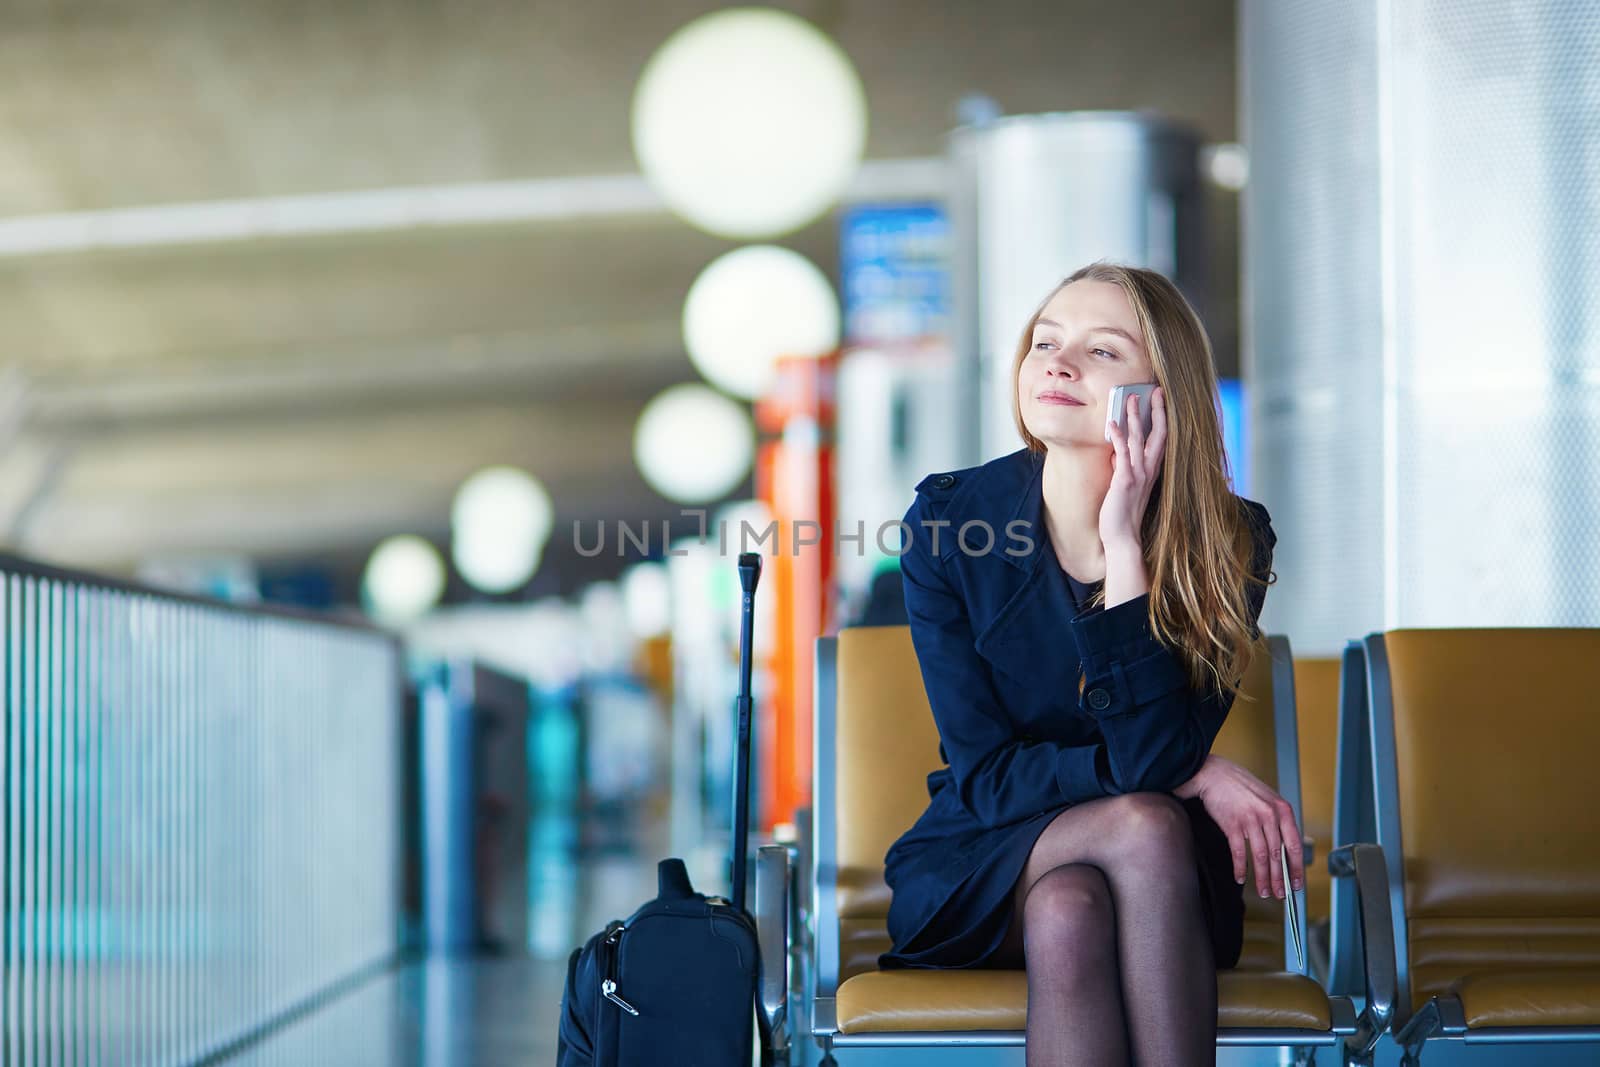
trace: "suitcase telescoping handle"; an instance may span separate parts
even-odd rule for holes
[[[734,834],[731,877],[733,906],[744,910],[749,812],[749,780],[751,757],[750,745],[752,702],[751,691],[753,627],[753,601],[762,568],[761,556],[757,553],[741,553],[737,562],[742,592],[741,616],[739,689],[736,704],[738,727],[736,754]]]

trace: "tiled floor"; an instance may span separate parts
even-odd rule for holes
[[[367,982],[228,1061],[229,1067],[294,1067],[321,1065],[344,1067],[517,1067],[555,1064],[555,1025],[562,989],[564,963],[526,958],[434,959],[400,969]]]
[[[555,1064],[556,1031],[567,953],[613,917],[624,918],[656,891],[656,860],[667,853],[662,827],[643,827],[631,833],[632,846],[589,857],[553,856],[535,859],[530,924],[534,952],[516,957],[436,957],[387,972],[337,997],[225,1061],[228,1067],[543,1067]],[[716,877],[724,851],[713,841],[687,859],[697,889],[710,893],[727,893]]]

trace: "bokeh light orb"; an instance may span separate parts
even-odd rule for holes
[[[626,615],[621,585],[614,581],[596,581],[586,586],[579,598],[579,615],[591,638],[626,622]]]
[[[542,558],[542,548],[535,543],[482,535],[452,537],[452,559],[458,572],[467,583],[480,592],[491,594],[503,594],[522,587],[537,570]]]
[[[719,552],[731,558],[745,552],[756,552],[769,556],[788,550],[788,545],[782,542],[781,524],[777,533],[772,532],[773,517],[770,509],[765,502],[757,499],[728,502],[712,514],[712,528],[707,539],[717,547]]]
[[[683,504],[709,503],[727,495],[746,478],[754,457],[754,429],[748,408],[704,385],[686,383],[672,386],[658,394],[646,405],[636,424],[633,443],[635,461],[646,482],[664,497]]]
[[[866,143],[867,109],[864,89],[852,63],[832,40],[803,18],[772,9],[732,8],[705,15],[680,28],[652,55],[635,89],[632,114],[633,146],[642,172],[675,213],[702,230],[734,239],[764,238],[790,232],[816,219],[841,196],[860,164]]]
[[[1248,183],[1250,164],[1248,152],[1241,144],[1229,142],[1207,146],[1202,151],[1201,156],[1203,169],[1212,182],[1219,187],[1236,192],[1242,191]]]
[[[363,579],[363,594],[368,612],[385,625],[403,625],[420,617],[437,605],[445,589],[446,574],[443,559],[431,543],[417,536],[401,535],[388,538],[379,544],[369,559]]]
[[[578,612],[583,629],[582,651],[585,670],[591,673],[625,670],[635,642],[631,629],[620,584],[614,581],[601,581],[589,584],[579,597]]]
[[[642,640],[665,634],[671,626],[670,582],[667,567],[659,562],[641,562],[627,569],[620,580],[622,595],[629,627],[633,634]]]
[[[529,474],[513,467],[497,466],[479,471],[466,480],[458,490],[452,508],[452,556],[457,569],[468,583],[482,592],[500,594],[523,586],[536,570],[552,529],[554,510],[547,490]]]
[[[690,288],[683,312],[683,340],[694,366],[708,381],[730,393],[750,399],[763,395],[773,383],[775,361],[781,356],[816,357],[832,351],[839,343],[841,324],[839,302],[830,281],[811,261],[794,251],[770,245],[752,245],[726,253],[707,266]]]

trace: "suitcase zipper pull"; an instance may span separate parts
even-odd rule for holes
[[[639,1011],[616,994],[616,982],[608,977],[602,981],[602,990],[603,996],[634,1016],[639,1016]]]
[[[627,926],[619,921],[613,921],[605,938],[603,944],[607,950],[604,957],[604,976],[601,983],[602,996],[636,1017],[640,1015],[639,1011],[616,994],[617,984],[611,975],[615,969],[617,946]]]

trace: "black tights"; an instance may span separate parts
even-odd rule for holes
[[[1137,793],[1078,804],[1057,816],[1036,842],[1015,893],[1012,925],[991,966],[1028,971],[1027,1066],[1124,1064],[1183,1065],[1215,1063],[1216,983],[1212,943],[1205,923],[1188,814],[1169,794]]]

